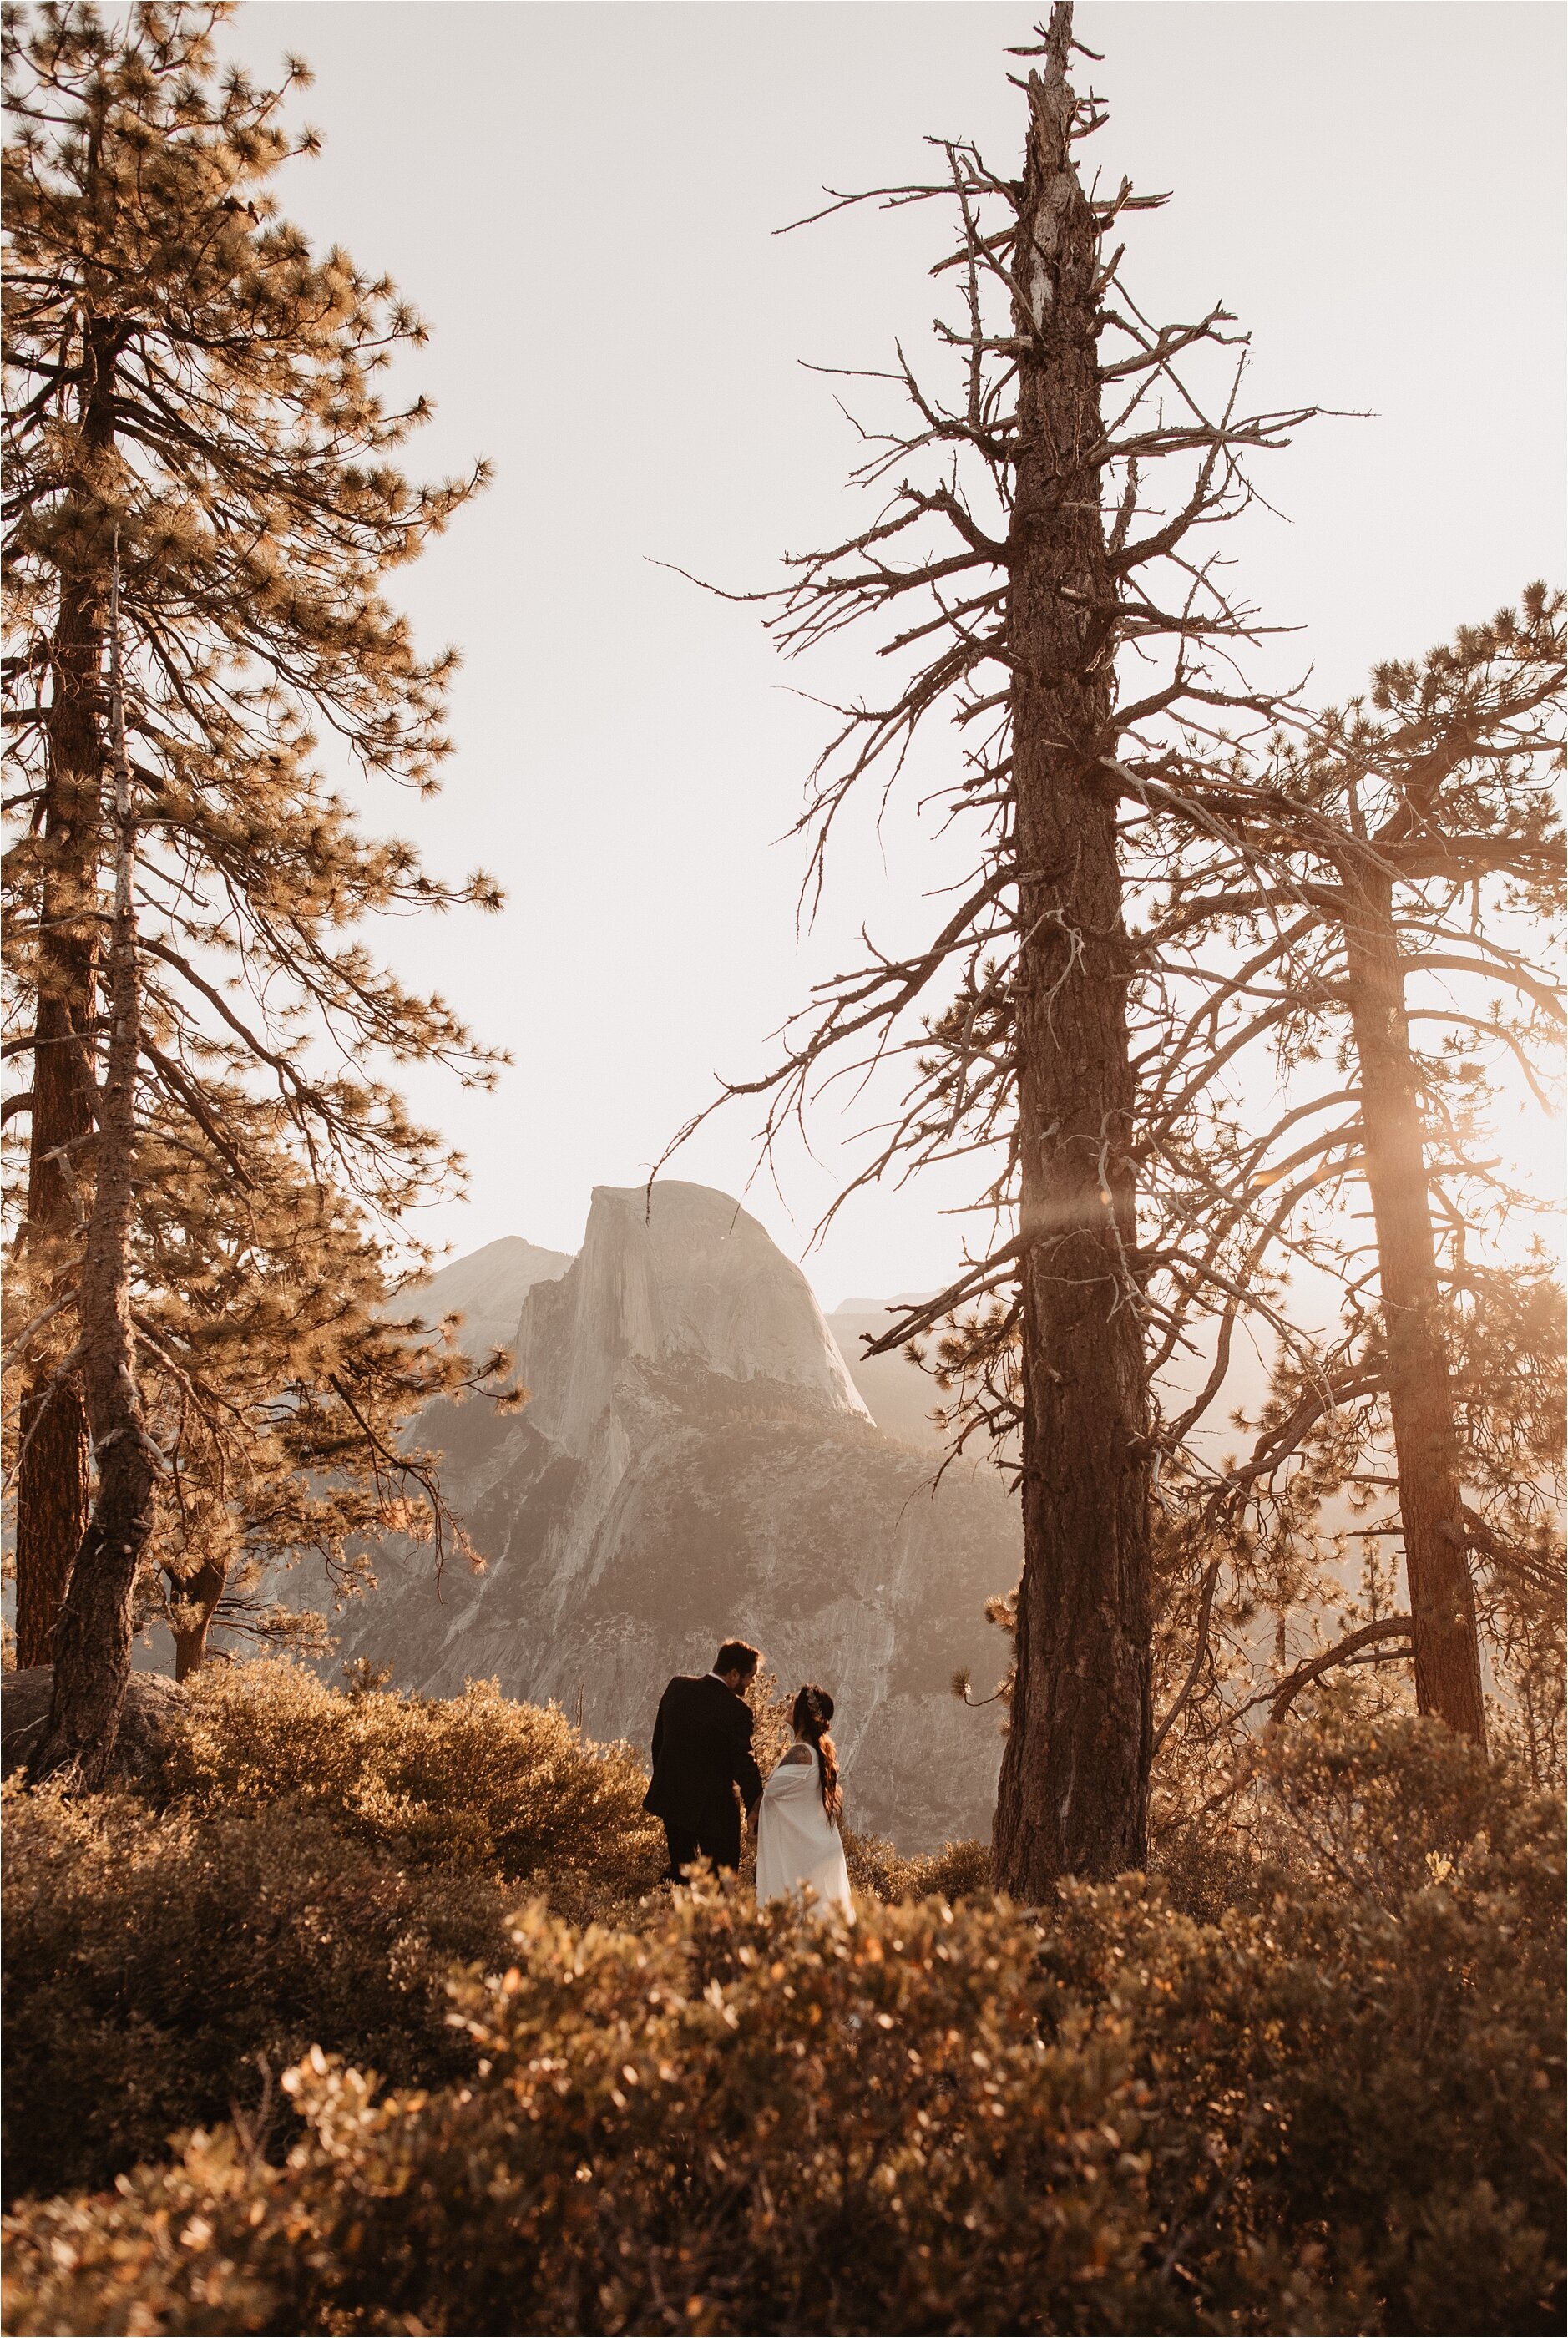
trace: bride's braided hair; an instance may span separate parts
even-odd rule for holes
[[[825,1810],[829,1820],[836,1822],[840,1816],[843,1801],[835,1746],[827,1732],[835,1712],[834,1701],[827,1692],[815,1685],[808,1684],[800,1687],[793,1704],[791,1718],[794,1730],[815,1746],[820,1760],[820,1783]]]

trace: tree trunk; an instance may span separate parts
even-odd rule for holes
[[[1129,1154],[1132,1098],[1126,1023],[1127,948],[1122,913],[1115,800],[1098,762],[1112,747],[1114,602],[1093,450],[1101,435],[1095,329],[1098,232],[1071,158],[1070,8],[1057,0],[1044,74],[1030,75],[1031,124],[1015,266],[1021,409],[1010,544],[1013,746],[1022,926],[1017,1004],[1021,1169],[1024,1567],[1017,1604],[1016,1676],[995,1827],[997,1881],[1016,1897],[1037,1901],[1063,1873],[1106,1874],[1143,1865],[1152,1730],[1146,1376],[1140,1312],[1131,1264],[1136,1241],[1134,1179]]]
[[[112,713],[115,754],[117,849],[114,916],[108,967],[109,1046],[104,1083],[98,1103],[95,1190],[79,1291],[84,1388],[97,1475],[96,1498],[67,1586],[54,1636],[54,1685],[49,1724],[34,1774],[68,1773],[80,1787],[96,1786],[107,1773],[130,1668],[132,1591],[150,1533],[158,1457],[146,1432],[137,1372],[130,1294],[131,1233],[134,1203],[135,1101],[142,1016],[133,889],[134,840],[115,646],[116,617],[111,616],[115,675]]]
[[[172,1584],[174,1602],[197,1619],[187,1626],[175,1626],[175,1680],[182,1682],[206,1661],[208,1636],[215,1609],[227,1583],[227,1567],[209,1562],[189,1577]]]
[[[1377,1236],[1400,1509],[1412,1623],[1417,1707],[1485,1745],[1485,1723],[1474,1594],[1463,1506],[1461,1453],[1445,1342],[1417,1072],[1409,1042],[1390,880],[1359,865],[1342,870],[1348,898],[1344,927],[1351,1012],[1359,1064],[1366,1168]]]
[[[53,1636],[74,1552],[79,1548],[90,1506],[85,1406],[77,1381],[66,1380],[50,1393],[48,1373],[34,1376],[21,1403],[19,1434],[29,1441],[18,1472],[16,1563],[16,1665],[20,1670],[53,1662]]]
[[[45,1259],[54,1295],[74,1281],[83,1216],[78,1197],[87,1182],[86,1142],[93,1128],[95,1084],[92,1036],[98,974],[96,888],[102,842],[103,763],[100,703],[105,562],[84,516],[79,519],[74,565],[62,565],[60,601],[51,654],[51,702],[47,726],[28,1198],[24,1238],[28,1251]],[[82,1383],[74,1373],[56,1381],[50,1367],[32,1371],[22,1399],[16,1520],[18,1667],[51,1662],[54,1627],[89,1516],[88,1421]],[[96,467],[113,441],[113,350],[106,329],[94,320],[86,326],[81,433],[83,507],[93,500]]]
[[[26,1245],[47,1262],[52,1297],[74,1281],[82,1216],[78,1197],[92,1165],[83,1156],[93,1125],[93,1083],[89,1030],[96,997],[96,925],[82,912],[93,904],[101,821],[101,754],[94,700],[101,639],[85,587],[64,601],[55,637],[43,842],[44,867],[39,937]],[[53,1631],[71,1567],[85,1530],[89,1504],[86,1410],[79,1379],[54,1379],[54,1367],[45,1362],[31,1372],[21,1405],[16,1534],[18,1666],[51,1662]]]

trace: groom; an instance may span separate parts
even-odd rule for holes
[[[652,1740],[652,1776],[643,1808],[663,1820],[671,1858],[665,1881],[680,1881],[683,1869],[703,1854],[718,1868],[739,1869],[741,1829],[734,1789],[739,1786],[750,1819],[762,1793],[762,1782],[751,1751],[753,1715],[743,1696],[761,1661],[759,1650],[733,1638],[721,1645],[711,1670],[702,1677],[678,1676],[670,1682],[660,1702]]]

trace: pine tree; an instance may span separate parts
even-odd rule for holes
[[[1336,1421],[1338,1482],[1377,1474],[1366,1451],[1382,1428],[1391,1444],[1410,1612],[1357,1636],[1411,1640],[1418,1707],[1484,1744],[1485,1719],[1471,1552],[1530,1576],[1529,1533],[1508,1535],[1465,1501],[1486,1447],[1498,1448],[1495,1410],[1507,1396],[1455,1370],[1459,1357],[1494,1352],[1502,1322],[1525,1323],[1530,1272],[1488,1266],[1482,1255],[1488,1219],[1529,1206],[1501,1175],[1485,1145],[1488,1070],[1500,1060],[1540,1086],[1533,1065],[1560,1050],[1563,1006],[1531,946],[1562,910],[1564,852],[1553,788],[1562,765],[1563,596],[1534,586],[1521,604],[1415,662],[1377,667],[1369,697],[1322,713],[1302,735],[1282,735],[1262,768],[1239,760],[1201,801],[1223,836],[1178,887],[1167,921],[1207,932],[1221,921],[1248,928],[1245,1037],[1275,1036],[1289,1108],[1275,1130],[1250,1130],[1244,1155],[1227,1165],[1236,1218],[1285,1234],[1324,1188],[1364,1190],[1374,1226],[1370,1259],[1340,1230],[1337,1254],[1350,1293],[1344,1333],[1333,1349],[1286,1361],[1254,1454],[1231,1481],[1240,1491],[1276,1479],[1326,1422]],[[1302,1070],[1328,1054],[1339,1084],[1316,1098]],[[1544,1352],[1537,1331],[1517,1355],[1522,1373]],[[1437,1026],[1438,1046],[1420,1044],[1420,1026]],[[1259,1212],[1253,1194],[1283,1194]]]
[[[380,377],[426,330],[387,279],[368,277],[338,249],[319,255],[277,214],[270,181],[317,141],[283,128],[284,101],[308,76],[297,63],[276,92],[219,63],[212,34],[230,10],[146,1],[113,19],[72,1],[7,20],[5,62],[11,137],[5,154],[8,580],[5,692],[23,832],[8,857],[12,1052],[32,1059],[32,1080],[5,1107],[31,1121],[10,1362],[26,1380],[16,1407],[19,1660],[46,1661],[64,1585],[87,1530],[89,1402],[74,1354],[102,1126],[108,912],[100,888],[114,860],[105,645],[111,565],[117,545],[142,1028],[135,1076],[132,1308],[146,1411],[170,1462],[172,1587],[198,1593],[184,1628],[202,1638],[235,1549],[315,1520],[331,1550],[370,1517],[434,1488],[426,1456],[402,1454],[397,1427],[424,1395],[470,1377],[443,1349],[375,1324],[408,1203],[449,1182],[456,1165],[436,1136],[413,1122],[377,1064],[438,1060],[475,1082],[495,1071],[441,997],[414,995],[374,959],[356,929],[378,910],[498,905],[493,881],[437,882],[406,844],[366,838],[331,781],[334,767],[431,790],[448,745],[441,722],[455,653],[420,657],[384,583],[444,526],[485,476],[421,487],[388,459],[429,408],[387,403]],[[318,1496],[309,1477],[327,1455],[359,1496]],[[348,1267],[353,1290],[336,1323],[323,1297]]]

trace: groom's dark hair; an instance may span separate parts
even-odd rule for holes
[[[732,1672],[742,1674],[749,1678],[757,1672],[761,1661],[760,1651],[740,1640],[727,1640],[720,1648],[712,1669],[720,1675]]]

